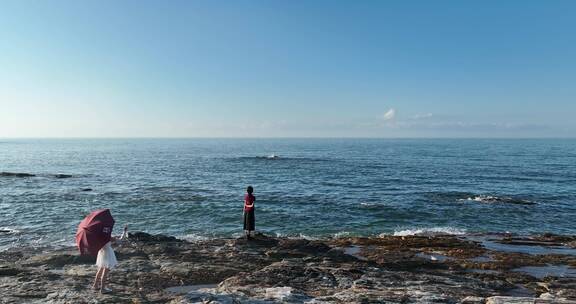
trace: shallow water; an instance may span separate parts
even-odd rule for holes
[[[62,140],[3,139],[0,145],[0,172],[16,172],[36,174],[32,177],[0,176],[0,249],[18,245],[72,245],[77,224],[89,211],[99,208],[111,208],[119,226],[129,222],[131,229],[195,239],[239,235],[241,231],[241,208],[245,186],[255,186],[257,229],[269,233],[286,236],[315,237],[388,234],[494,232],[576,234],[576,227],[572,224],[576,214],[576,140],[507,140],[291,139],[127,139]],[[57,174],[70,174],[72,178],[58,178]]]
[[[514,269],[512,271],[522,272],[526,273],[534,277],[541,279],[548,276],[561,277],[576,277],[576,269],[570,267],[566,265],[549,265],[545,266],[527,266]]]
[[[490,256],[479,256],[469,259],[469,260],[473,262],[482,263],[491,262],[495,260]]]
[[[563,246],[561,247],[538,246],[532,245],[527,245],[505,244],[499,243],[495,241],[488,240],[480,241],[485,248],[490,250],[506,252],[523,253],[534,255],[558,254],[565,255],[572,255],[576,256],[576,249]]]
[[[354,245],[347,247],[343,248],[345,254],[352,256],[360,260],[367,260],[366,258],[361,255],[362,248],[361,246]]]

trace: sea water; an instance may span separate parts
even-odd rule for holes
[[[257,230],[274,235],[315,238],[361,235],[436,233],[510,232],[524,234],[543,233],[576,234],[576,140],[571,139],[100,139],[0,139],[0,172],[30,173],[36,176],[23,177],[0,175],[0,250],[15,246],[39,246],[72,245],[78,223],[93,209],[110,208],[116,220],[115,232],[120,234],[122,225],[128,223],[130,229],[172,235],[193,240],[217,237],[233,237],[241,234],[243,197],[247,185],[255,187]]]

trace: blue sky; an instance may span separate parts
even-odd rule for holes
[[[150,1],[64,1],[0,0],[0,137],[563,137],[576,135],[576,1]]]

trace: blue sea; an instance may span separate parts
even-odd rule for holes
[[[383,234],[511,232],[521,234],[543,233],[576,234],[576,140],[572,139],[41,139],[1,139],[0,144],[0,171],[35,174],[28,177],[0,176],[0,250],[20,246],[64,246],[73,244],[77,225],[93,209],[110,208],[116,220],[115,233],[121,232],[122,225],[128,224],[130,229],[171,235],[192,240],[241,235],[243,195],[248,184],[256,188],[256,230],[279,236],[315,238],[351,236],[371,236]],[[71,175],[66,179],[56,174]]]

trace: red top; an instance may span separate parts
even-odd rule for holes
[[[244,211],[252,211],[254,208],[254,203],[256,199],[252,194],[246,194],[244,200]]]

